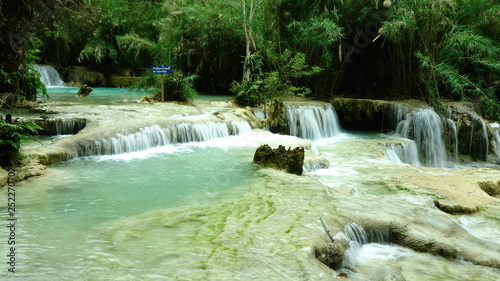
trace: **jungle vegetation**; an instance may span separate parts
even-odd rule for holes
[[[118,74],[126,68],[137,74],[148,73],[150,65],[172,65],[187,77],[197,76],[193,83],[197,91],[222,94],[233,93],[245,105],[265,100],[272,101],[288,95],[304,95],[314,99],[327,100],[335,96],[393,99],[419,99],[427,102],[440,111],[443,100],[473,101],[482,104],[488,118],[500,120],[499,92],[500,68],[500,4],[494,0],[227,0],[143,0],[116,0],[28,1],[0,0],[0,47],[2,51],[0,58],[0,93],[10,93],[17,98],[35,99],[33,89],[37,86],[30,65],[40,58],[41,62],[63,66],[83,65],[107,75]]]

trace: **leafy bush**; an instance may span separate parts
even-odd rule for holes
[[[393,91],[405,93],[405,97],[420,97],[440,111],[443,99],[481,102],[490,118],[500,120],[500,108],[494,87],[488,87],[487,79],[494,81],[500,79],[500,50],[496,39],[485,37],[488,33],[483,30],[484,19],[477,15],[487,15],[494,7],[482,4],[492,1],[451,1],[420,0],[416,1],[399,1],[390,8],[388,14],[388,19],[384,24],[381,33],[389,40],[389,48],[394,55],[390,58],[393,76]],[[497,28],[495,22],[491,22],[493,28]]]
[[[13,124],[7,122],[3,120],[0,120],[0,166],[6,167],[12,165],[22,157],[24,156],[20,151],[22,141],[30,141],[34,140],[29,136],[37,133],[38,131],[43,129],[38,125],[30,121],[23,121],[17,122]]]
[[[193,87],[194,80],[198,77],[195,75],[184,75],[182,71],[174,70],[173,74],[168,74],[164,75],[164,79],[163,83],[164,85],[165,101],[177,101],[186,102],[195,98],[197,94]],[[153,74],[149,71],[143,75],[143,76],[133,87],[138,89],[149,88],[153,88],[155,95],[155,100],[161,101],[161,76],[157,74]]]
[[[252,58],[255,62],[257,69],[251,81],[234,82],[232,90],[237,96],[237,102],[241,105],[254,105],[260,102],[269,103],[281,102],[285,97],[300,96],[304,96],[310,92],[310,88],[298,86],[295,80],[300,78],[314,75],[322,71],[322,68],[314,66],[312,67],[306,64],[306,59],[305,54],[301,53],[293,54],[290,50],[286,50],[281,54],[277,53],[271,47],[264,50],[262,55],[257,55]],[[263,71],[264,67],[268,71]],[[269,43],[270,47],[273,44]]]

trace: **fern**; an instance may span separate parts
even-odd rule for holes
[[[0,166],[6,166],[11,164],[18,159],[24,156],[20,151],[22,142],[37,140],[31,136],[37,134],[39,130],[44,130],[40,126],[33,122],[29,121],[22,121],[12,124],[7,122],[3,120],[0,120]]]

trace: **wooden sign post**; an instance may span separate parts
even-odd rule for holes
[[[172,72],[172,66],[153,66],[151,69],[153,74],[160,74],[161,76],[161,101],[163,102],[165,101],[164,90],[164,74],[171,74]]]

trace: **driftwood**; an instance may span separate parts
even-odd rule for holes
[[[334,242],[335,239],[334,239],[329,230],[326,226],[326,225],[320,216],[320,220],[327,234],[331,240],[331,242]]]

